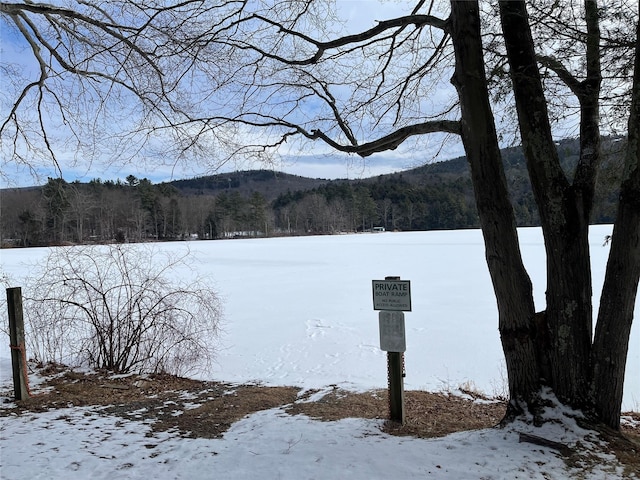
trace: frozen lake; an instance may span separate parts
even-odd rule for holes
[[[171,243],[158,244],[161,249],[189,249],[196,259],[198,272],[184,271],[184,275],[205,274],[211,278],[213,286],[223,298],[225,314],[216,365],[210,375],[212,379],[235,382],[255,381],[270,384],[317,388],[334,384],[357,390],[387,386],[386,355],[379,347],[378,313],[373,310],[371,280],[397,275],[411,281],[412,311],[405,314],[407,347],[405,389],[452,390],[464,385],[476,388],[490,395],[505,393],[506,377],[497,324],[497,309],[485,261],[481,232],[477,230],[367,234],[330,236]],[[538,311],[543,308],[545,285],[544,250],[540,228],[519,229],[523,256],[533,282]],[[640,307],[636,304],[627,368],[623,409],[639,410],[640,406]],[[612,226],[593,226],[590,231],[594,284],[594,308],[596,312],[609,248],[602,246],[604,236],[611,233]],[[7,249],[0,252],[3,272],[16,277],[28,271],[28,264],[45,255],[48,249]],[[11,375],[7,368],[9,355],[8,342],[0,342],[0,357],[4,359],[2,377]]]

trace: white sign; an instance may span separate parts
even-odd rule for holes
[[[405,332],[404,313],[401,311],[379,311],[380,350],[390,352],[406,352],[406,347]]]
[[[373,292],[373,298],[374,310],[405,311],[411,311],[410,281],[406,280],[372,280]]]

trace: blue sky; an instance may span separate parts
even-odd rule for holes
[[[55,149],[64,180],[85,182],[95,178],[106,180],[124,179],[129,175],[148,178],[155,183],[159,182],[238,170],[244,170],[264,168],[315,178],[363,178],[410,169],[433,160],[434,152],[440,149],[440,141],[429,140],[426,150],[424,141],[419,148],[415,143],[407,142],[395,151],[380,153],[364,159],[359,157],[329,151],[318,142],[306,144],[305,149],[299,152],[287,152],[285,156],[267,164],[245,160],[230,162],[214,170],[204,162],[177,162],[173,159],[156,155],[152,157],[141,155],[122,162],[102,161],[100,151],[92,161],[83,161],[83,153],[73,149],[66,150],[58,144]],[[347,19],[346,27],[350,33],[364,30],[374,25],[376,21],[404,14],[413,6],[413,2],[378,1],[368,0],[338,0],[339,18]],[[58,177],[59,172],[52,163],[35,165],[30,170],[4,158],[3,174],[0,178],[0,186],[27,186],[44,183],[48,177]],[[30,51],[24,42],[16,44],[16,35],[4,24],[0,31],[2,62],[18,64],[23,74],[30,72],[38,74]],[[463,154],[461,145],[457,138],[450,140],[438,155],[438,161],[454,158]],[[0,94],[2,118],[6,118],[9,98]]]
[[[204,168],[189,169],[167,165],[144,166],[132,164],[110,167],[81,165],[77,166],[63,166],[63,178],[70,182],[74,181],[87,182],[96,178],[104,180],[124,180],[129,174],[141,178],[148,178],[154,183],[202,176],[238,170],[267,169],[313,178],[334,179],[343,178],[354,179],[367,178],[379,175],[403,171],[420,166],[434,160],[430,158],[424,159],[419,154],[395,155],[382,153],[363,159],[357,156],[342,154],[308,155],[284,160],[279,164],[267,165],[256,162],[226,165],[215,171]],[[38,185],[46,182],[47,177],[57,177],[59,173],[53,168],[39,167],[36,175],[24,168],[20,168],[14,165],[15,168],[5,168],[4,174],[11,180],[0,179],[0,187],[20,187]],[[464,154],[461,145],[453,145],[447,151],[449,155],[441,154],[435,161],[452,159]]]
[[[464,154],[459,138],[451,138],[443,147],[441,143],[442,136],[423,136],[420,142],[407,141],[396,150],[377,154],[366,159],[330,151],[319,142],[308,142],[298,149],[281,151],[282,157],[266,163],[239,160],[227,163],[214,170],[210,164],[215,161],[202,157],[189,161],[175,161],[160,144],[151,146],[156,152],[147,152],[137,149],[136,138],[130,145],[123,142],[110,155],[111,127],[131,120],[137,110],[130,104],[121,104],[118,114],[106,117],[116,123],[103,122],[98,131],[102,138],[94,144],[90,141],[80,147],[63,139],[55,145],[56,156],[62,171],[63,178],[68,181],[88,181],[95,178],[106,180],[124,179],[129,175],[148,178],[155,183],[231,171],[265,168],[315,178],[363,178],[410,169],[434,161],[455,158]],[[375,25],[377,21],[408,14],[417,2],[406,0],[338,0],[335,16],[345,20],[346,34],[360,32]],[[13,28],[8,28],[4,18],[0,17],[0,59],[3,67],[11,64],[19,74],[31,76],[27,81],[33,81],[38,69],[26,42],[20,41]],[[42,184],[51,176],[55,177],[60,174],[52,162],[36,164],[32,163],[31,168],[19,167],[7,152],[11,145],[4,145],[2,149],[0,187]],[[420,97],[419,114],[430,114],[430,106],[439,104],[442,96],[456,95],[446,76],[430,94]],[[13,77],[0,78],[0,122],[6,118],[20,86],[11,91]],[[499,130],[505,135],[503,147],[517,142],[517,133],[511,134],[514,124],[511,117],[502,118],[503,112],[495,110]],[[562,126],[565,134],[555,133],[561,138],[578,135],[577,125],[578,117],[565,119],[566,124]],[[62,135],[55,127],[67,128],[59,119],[44,119],[52,124],[51,132]],[[367,113],[375,120],[378,110]],[[364,133],[363,141],[371,140]],[[83,126],[88,121],[79,121]]]

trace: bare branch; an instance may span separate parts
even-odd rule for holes
[[[124,373],[135,370],[139,372],[155,371],[160,363],[164,370],[178,374],[191,366],[174,356],[178,354],[169,350],[179,344],[193,353],[192,361],[210,361],[213,346],[209,342],[216,336],[220,314],[220,303],[215,294],[200,281],[188,283],[176,279],[175,270],[186,262],[187,254],[182,257],[163,256],[144,246],[111,245],[107,248],[79,247],[52,250],[48,258],[39,265],[39,271],[27,285],[25,300],[29,304],[27,319],[35,352],[42,361],[61,360],[50,355],[66,358],[78,357],[91,365]],[[45,324],[39,318],[46,318]],[[64,330],[64,336],[57,335]]]
[[[313,130],[310,138],[314,139],[318,137],[338,151],[350,153],[355,153],[363,157],[369,156],[375,153],[390,150],[394,150],[408,138],[417,135],[439,132],[443,132],[455,134],[460,134],[460,122],[456,121],[442,120],[441,121],[427,122],[420,124],[416,124],[401,128],[392,133],[374,141],[354,146],[344,146],[338,144],[319,130]]]
[[[545,67],[553,71],[571,90],[576,96],[581,96],[583,88],[580,81],[576,79],[560,61],[552,57],[544,55],[538,55],[537,58],[538,62]]]
[[[278,28],[279,33],[291,36],[302,40],[316,47],[316,54],[300,60],[286,58],[276,55],[271,54],[260,48],[255,45],[247,45],[246,47],[257,51],[264,56],[271,58],[290,65],[310,65],[318,62],[327,51],[347,46],[361,43],[375,38],[386,31],[397,28],[402,28],[412,25],[417,29],[426,26],[432,26],[443,30],[447,30],[447,21],[430,15],[420,15],[416,14],[379,22],[375,27],[358,34],[349,35],[325,42],[316,40],[309,36],[297,31],[292,30],[275,21],[261,15],[255,14],[249,18],[260,20],[274,27]]]

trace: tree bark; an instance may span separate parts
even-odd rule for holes
[[[593,370],[593,393],[596,415],[609,426],[619,429],[625,369],[629,340],[640,275],[640,40],[640,22],[636,30],[635,60],[631,110],[628,122],[628,134],[624,174],[620,192],[618,213],[614,227],[609,258],[607,265],[601,298],[592,356]]]
[[[450,31],[455,49],[456,69],[452,82],[457,89],[460,100],[462,115],[462,138],[471,172],[478,211],[486,249],[486,258],[498,305],[500,334],[506,361],[509,382],[510,404],[508,415],[521,413],[526,405],[532,411],[536,404],[540,387],[539,376],[539,360],[536,354],[536,341],[535,312],[531,282],[522,262],[513,210],[511,205],[487,88],[480,29],[479,7],[477,2],[453,0],[451,4]]]
[[[597,174],[601,159],[601,143],[599,106],[601,85],[602,81],[600,55],[600,45],[599,13],[596,0],[585,0],[585,11],[587,31],[586,52],[586,78],[577,84],[574,91],[580,103],[580,155],[573,182],[574,190],[576,194],[580,216],[589,221],[594,199]]]
[[[547,307],[541,327],[546,331],[540,337],[548,336],[548,346],[540,345],[539,356],[548,356],[549,369],[544,380],[563,402],[579,408],[588,405],[589,367],[592,329],[591,276],[588,237],[588,209],[583,208],[584,198],[575,191],[562,170],[552,136],[549,118],[524,1],[502,0],[499,5],[502,24],[517,110],[522,141],[534,195],[539,209],[547,259]]]

